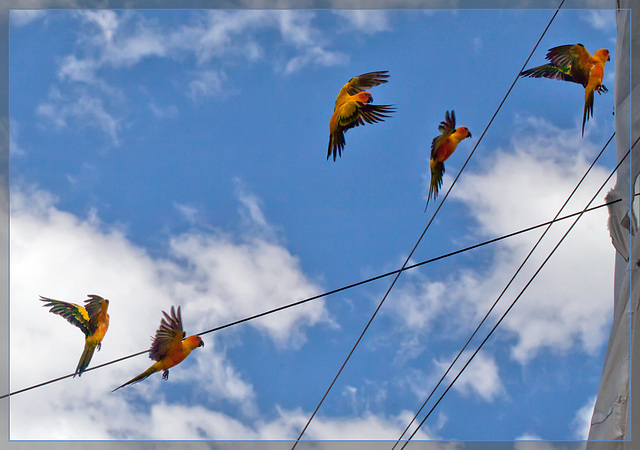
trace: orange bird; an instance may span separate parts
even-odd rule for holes
[[[204,341],[197,335],[193,335],[185,338],[186,333],[183,331],[180,306],[176,312],[172,305],[170,316],[163,311],[164,318],[162,318],[149,352],[149,357],[156,361],[151,367],[144,372],[113,390],[113,392],[127,385],[142,381],[151,375],[156,372],[163,371],[162,379],[167,380],[169,375],[169,368],[173,367],[181,362],[197,347],[204,347]]]
[[[546,58],[550,63],[529,69],[521,72],[520,76],[539,78],[543,77],[578,83],[585,87],[585,101],[583,114],[582,135],[584,135],[584,126],[589,117],[593,117],[594,92],[603,93],[609,90],[602,84],[605,63],[610,60],[609,50],[603,48],[598,50],[592,56],[581,43],[573,45],[563,45],[549,49]]]
[[[467,127],[460,127],[456,129],[455,112],[452,109],[451,114],[446,110],[445,120],[437,127],[442,134],[433,139],[431,146],[430,168],[431,174],[430,186],[425,211],[431,198],[435,199],[443,182],[442,178],[445,172],[444,162],[448,159],[455,150],[460,141],[466,138],[471,138],[471,134]]]
[[[50,312],[59,315],[82,330],[85,335],[85,344],[84,349],[74,374],[80,376],[88,366],[96,348],[100,350],[102,341],[105,335],[109,325],[109,316],[107,312],[109,301],[97,295],[88,295],[89,299],[85,300],[85,307],[76,304],[52,299],[41,296],[40,300],[46,302],[43,307],[51,307]]]
[[[394,112],[392,105],[372,105],[373,98],[367,89],[387,82],[387,70],[367,73],[351,78],[341,89],[336,99],[333,115],[330,120],[330,136],[328,148],[327,159],[333,154],[334,162],[338,154],[340,157],[345,144],[344,132],[354,127],[368,123],[382,122],[390,113]]]

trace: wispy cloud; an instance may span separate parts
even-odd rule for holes
[[[611,31],[616,29],[616,15],[615,10],[585,10],[579,14],[580,19],[597,30],[606,31]]]
[[[205,71],[196,72],[193,79],[189,82],[187,91],[188,95],[192,100],[197,101],[202,98],[210,97],[214,97],[223,93],[224,91],[224,82],[226,78],[224,72],[213,70],[207,70]]]
[[[370,34],[387,31],[391,31],[390,19],[390,12],[386,10],[334,10],[333,13],[347,20],[347,29],[356,30],[363,33]]]
[[[9,17],[11,25],[19,27],[28,25],[37,20],[44,17],[46,14],[46,10],[32,9],[11,9],[9,12]]]
[[[178,116],[178,109],[175,105],[171,105],[161,106],[152,101],[147,104],[150,110],[154,116],[160,119],[169,118],[173,118]]]
[[[12,156],[21,156],[25,154],[25,150],[18,144],[18,139],[20,131],[20,126],[18,122],[14,119],[10,119],[9,124],[9,151]]]
[[[58,129],[66,128],[72,121],[74,126],[85,127],[94,127],[103,131],[111,140],[114,145],[119,145],[119,138],[120,120],[108,112],[103,97],[95,95],[83,88],[75,90],[75,95],[65,95],[55,88],[50,91],[48,99],[39,105],[36,111],[42,118],[51,123]]]
[[[85,26],[84,31],[78,40],[78,50],[82,55],[71,54],[62,62],[59,73],[61,77],[68,77],[77,81],[94,79],[96,71],[105,66],[117,68],[134,65],[145,59],[153,57],[166,57],[179,61],[190,55],[194,56],[200,70],[222,70],[211,65],[223,58],[250,61],[261,59],[267,52],[274,56],[284,43],[286,52],[293,50],[289,61],[299,61],[295,64],[285,63],[286,73],[298,70],[307,64],[318,65],[332,65],[344,61],[345,55],[328,49],[331,43],[313,24],[314,13],[306,11],[276,10],[242,10],[234,11],[216,10],[194,13],[191,22],[174,29],[167,29],[141,14],[129,11],[121,13],[108,10],[78,12],[78,17]],[[274,30],[280,34],[282,41],[260,38],[261,34]]]
[[[315,13],[307,11],[275,10],[216,10],[192,12],[189,22],[176,28],[162,26],[159,20],[134,11],[92,10],[82,10],[71,13],[81,26],[73,52],[61,58],[57,70],[58,84],[50,90],[60,95],[52,95],[38,107],[38,113],[56,127],[66,127],[70,119],[75,118],[79,126],[96,126],[109,136],[115,145],[119,144],[120,118],[126,118],[126,97],[113,74],[106,75],[107,70],[128,68],[153,58],[167,58],[184,66],[183,80],[179,82],[186,96],[193,100],[233,94],[237,89],[227,75],[229,64],[262,61],[266,64],[272,64],[276,72],[289,75],[311,66],[330,66],[344,63],[349,59],[344,53],[331,49],[332,41],[314,26]],[[114,102],[113,98],[122,99],[119,109]],[[151,112],[162,113],[156,107]]]

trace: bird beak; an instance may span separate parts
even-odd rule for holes
[[[373,102],[373,98],[371,95],[368,99],[367,103],[371,103]]]
[[[472,135],[470,131],[468,132],[468,136],[466,137],[471,138],[472,136]]]
[[[609,55],[607,61],[610,61],[610,57]]]
[[[200,340],[200,342],[198,346],[199,347],[204,347],[205,345],[203,340]]]

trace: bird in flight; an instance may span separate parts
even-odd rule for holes
[[[450,113],[446,110],[445,119],[438,127],[441,134],[434,138],[431,145],[430,168],[431,178],[427,201],[425,208],[425,213],[431,198],[435,199],[442,185],[445,171],[444,161],[448,159],[455,150],[460,141],[466,138],[471,138],[471,134],[467,127],[460,127],[456,128],[456,122],[454,110]]]
[[[372,105],[373,99],[367,89],[387,82],[387,71],[377,71],[363,74],[352,78],[341,88],[336,99],[334,111],[329,124],[330,132],[327,159],[333,155],[333,160],[336,161],[336,156],[340,156],[345,144],[344,133],[351,128],[368,123],[382,122],[386,118],[390,117],[389,114],[395,111],[392,105]]]
[[[584,135],[584,126],[589,117],[593,117],[594,93],[605,93],[609,91],[603,83],[605,62],[610,61],[609,51],[605,48],[597,50],[592,56],[582,44],[556,46],[550,49],[545,57],[550,63],[522,71],[519,76],[538,78],[542,77],[572,82],[580,84],[585,88],[585,98],[582,127],[582,135]]]

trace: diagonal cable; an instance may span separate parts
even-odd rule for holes
[[[503,105],[519,78],[519,75],[525,68],[565,1],[566,0],[562,0],[557,8],[555,12],[525,61],[492,117],[455,178],[414,246],[375,310],[335,376],[292,446],[291,450],[294,450],[300,440],[334,385],[359,344],[363,337],[394,286],[400,275],[405,269],[410,259],[438,213],[459,178]]]
[[[576,185],[556,214],[522,262],[499,295],[466,342],[449,365],[428,396],[404,430],[392,448],[392,450],[397,446],[421,412],[462,354],[466,349],[486,320],[502,298],[506,292],[552,226],[558,218],[571,199],[588,175],[615,136],[614,132],[593,161],[582,177]]]
[[[626,153],[589,202],[582,212],[578,215],[573,223],[558,242],[517,296],[493,327],[459,372],[426,415],[401,448],[401,450],[404,448],[417,432],[458,379],[502,321],[517,302],[546,264],[553,254],[572,230],[579,220],[602,190],[623,162],[629,155],[631,151],[640,139],[640,136],[634,143],[630,150]]]

